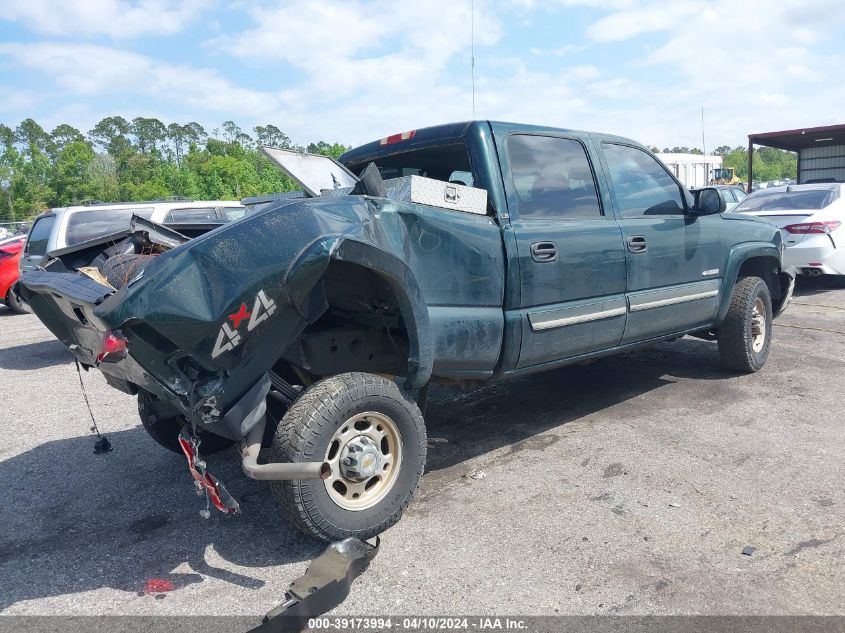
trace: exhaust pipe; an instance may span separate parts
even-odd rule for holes
[[[241,451],[243,472],[249,477],[256,480],[267,480],[272,481],[291,480],[328,479],[331,474],[331,466],[326,462],[306,462],[257,464],[266,425],[266,417],[262,416],[261,420],[249,431],[242,445]]]
[[[823,271],[819,269],[815,268],[810,268],[806,269],[806,274],[813,277],[821,276],[823,273]]]

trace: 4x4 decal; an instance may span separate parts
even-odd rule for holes
[[[242,321],[249,319],[246,328],[247,333],[252,332],[257,326],[275,313],[276,305],[274,301],[268,298],[264,291],[260,290],[254,300],[252,311],[248,311],[246,304],[242,303],[238,311],[228,316],[226,321],[222,324],[211,354],[212,360],[227,351],[231,351],[242,342],[242,337],[239,331]]]

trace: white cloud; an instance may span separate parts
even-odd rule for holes
[[[521,8],[533,10],[538,9],[554,10],[561,8],[585,7],[585,8],[614,9],[625,8],[635,4],[637,0],[507,0],[507,4]]]
[[[213,70],[164,63],[139,54],[109,47],[85,44],[43,43],[27,44],[1,43],[0,55],[12,59],[17,65],[48,74],[62,91],[52,95],[60,101],[70,96],[91,99],[104,97],[142,98],[156,108],[164,104],[179,108],[187,106],[199,111],[236,112],[249,117],[259,116],[276,109],[281,101],[280,95],[237,87]]]
[[[210,6],[213,0],[4,0],[0,20],[20,22],[34,32],[52,35],[69,35],[78,36],[105,35],[113,38],[134,37],[145,34],[156,35],[167,35],[179,32],[202,10]]]
[[[458,53],[463,53],[467,70],[470,63],[470,3],[450,0],[427,0],[416,4],[391,0],[333,2],[329,0],[293,0],[282,4],[252,6],[247,10],[256,26],[237,35],[219,37],[209,42],[209,48],[219,49],[251,63],[271,65],[282,61],[303,72],[307,78],[290,96],[295,97],[339,98],[367,91],[376,91],[392,95],[409,95],[411,99],[421,91],[432,89]],[[476,46],[486,46],[496,42],[502,32],[499,23],[489,13],[476,10]]]
[[[641,92],[636,83],[627,78],[614,78],[606,80],[594,82],[588,85],[587,88],[592,95],[607,99],[628,99],[641,96]]]
[[[839,3],[826,0],[784,0],[765,4],[748,0],[691,0],[682,4],[643,0],[625,9],[609,12],[586,27],[587,36],[610,52],[617,43],[639,38],[642,54],[614,72],[629,70],[628,87],[637,91],[626,102],[631,122],[636,121],[640,139],[658,144],[700,145],[700,107],[705,106],[708,137],[730,144],[740,144],[749,132],[830,123],[837,115],[836,105],[845,99],[845,88],[839,80],[842,54],[823,54],[824,45],[845,19]],[[599,82],[592,87],[598,96],[612,97],[613,86]]]
[[[38,95],[30,91],[17,89],[11,86],[0,85],[0,93],[3,97],[0,101],[0,114],[12,113],[14,114],[34,108],[39,101]]]
[[[200,36],[207,40],[200,54],[221,59],[220,70],[170,62],[116,47],[63,42],[0,43],[0,54],[28,72],[25,92],[0,75],[16,97],[1,112],[37,115],[30,99],[38,98],[39,118],[76,117],[87,119],[113,114],[158,116],[164,120],[196,120],[214,125],[229,117],[245,127],[273,121],[299,142],[322,138],[348,143],[364,142],[399,131],[471,117],[469,0],[423,0],[414,3],[391,0],[301,0],[237,2],[226,5],[226,13],[197,15],[203,6],[220,0],[190,0],[186,5],[158,1],[100,0],[62,5],[33,0],[26,7],[15,0],[7,14],[36,31],[108,35],[173,32],[194,19],[207,26],[218,20],[222,30],[183,38],[192,47]],[[653,0],[476,0],[476,116],[611,132],[663,146],[700,144],[700,106],[706,107],[708,144],[740,144],[748,132],[836,122],[845,91],[839,77],[845,51],[835,35],[845,16],[833,0],[783,0],[769,4],[747,0],[692,0],[666,3]],[[549,26],[534,33],[516,23],[523,17]],[[34,78],[44,76],[58,89],[42,89]],[[245,19],[248,26],[239,32],[230,26]],[[103,12],[84,19],[98,5]],[[249,70],[239,77],[238,63]],[[45,111],[55,101],[55,112]]]
[[[568,44],[554,48],[548,48],[531,47],[529,50],[532,55],[540,57],[562,57],[567,56],[573,53],[581,52],[585,50],[586,46],[582,45]]]

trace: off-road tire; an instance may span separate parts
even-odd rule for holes
[[[772,309],[770,293],[767,285],[760,277],[751,276],[739,278],[735,286],[727,314],[717,333],[718,348],[723,365],[731,370],[746,373],[753,373],[762,368],[768,357],[772,334]],[[765,315],[765,340],[761,349],[757,351],[753,350],[752,316],[755,304],[758,299],[762,299]]]
[[[6,296],[5,301],[6,306],[14,312],[19,314],[23,314],[28,312],[27,310],[14,293],[12,289],[9,289]]]
[[[143,389],[138,392],[138,413],[144,428],[152,439],[161,446],[174,453],[182,455],[183,452],[178,442],[178,436],[182,427],[187,421],[178,411],[175,407],[161,400],[151,393]],[[197,435],[200,441],[199,451],[202,456],[214,454],[232,446],[235,442],[231,440],[198,428]]]
[[[333,434],[351,417],[364,412],[377,412],[389,416],[395,423],[401,435],[402,461],[395,483],[387,495],[372,507],[357,511],[343,509],[330,498],[323,480],[278,481],[272,483],[273,494],[283,513],[301,531],[322,541],[333,541],[352,536],[364,539],[373,537],[395,524],[409,504],[422,476],[426,457],[426,432],[423,417],[417,405],[404,395],[396,383],[377,375],[362,373],[345,373],[322,380],[312,385],[294,402],[281,421],[273,438],[273,462],[323,461]]]
[[[152,255],[128,253],[129,254],[119,254],[111,257],[99,266],[100,272],[114,288],[120,289],[127,285],[129,281],[138,275],[149,264],[156,258]]]

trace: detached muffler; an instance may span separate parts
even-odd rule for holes
[[[289,480],[328,479],[331,475],[331,466],[326,462],[269,463],[259,465],[258,460],[266,424],[266,405],[264,401],[258,406],[263,409],[260,421],[249,431],[242,445],[241,451],[243,472],[249,477],[256,480]]]

